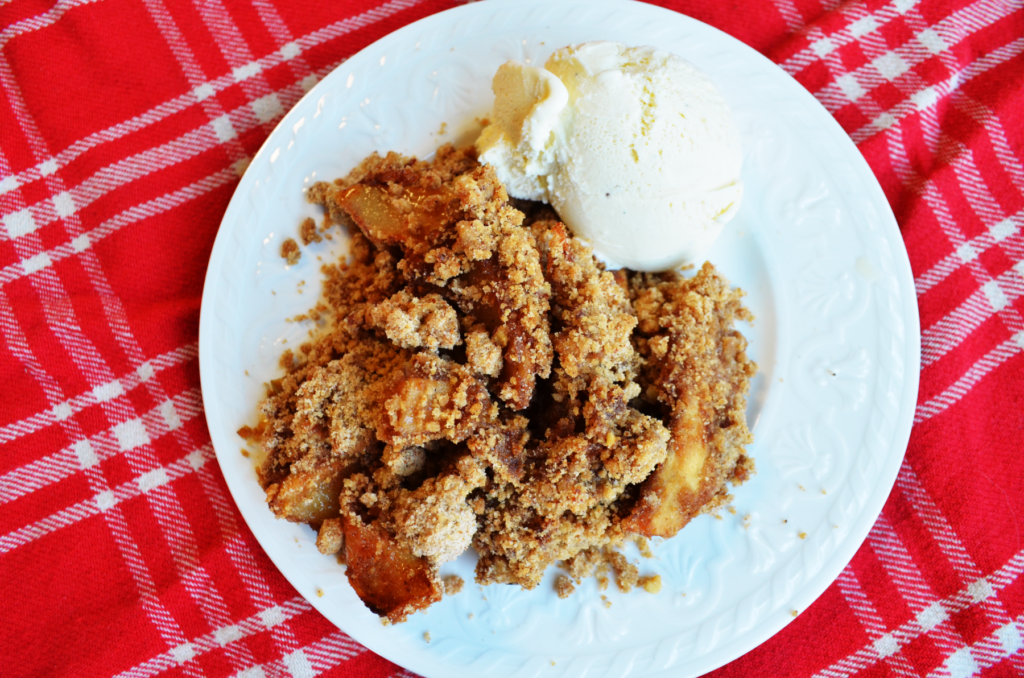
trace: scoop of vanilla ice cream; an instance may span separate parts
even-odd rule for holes
[[[649,47],[629,47],[615,42],[592,42],[558,49],[540,70],[511,60],[499,68],[493,80],[495,103],[492,121],[477,140],[480,161],[492,165],[512,196],[549,202],[576,235],[590,242],[597,253],[615,263],[638,270],[656,271],[700,260],[738,208],[744,191],[740,176],[742,157],[739,134],[727,105],[708,78],[683,58]]]

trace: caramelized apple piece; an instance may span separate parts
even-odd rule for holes
[[[347,576],[355,592],[373,613],[387,617],[391,623],[404,622],[408,615],[424,608],[442,599],[443,587],[436,573],[426,558],[416,557],[408,546],[401,545],[377,523],[365,524],[358,517],[345,514],[342,518]]]
[[[507,340],[504,352],[502,369],[499,375],[499,393],[508,406],[515,410],[521,410],[529,406],[536,384],[536,376],[544,365],[537,357],[541,343],[533,334],[522,320],[521,314],[516,312],[506,326]],[[546,355],[550,362],[550,352]]]
[[[679,405],[671,423],[671,436],[665,461],[648,477],[641,487],[641,501],[625,523],[626,529],[648,537],[671,537],[696,516],[720,488],[704,472],[705,464],[710,456],[704,422],[704,415],[698,399],[691,397]]]
[[[395,377],[385,392],[383,410],[377,429],[378,438],[398,449],[444,438],[456,443],[464,440],[490,413],[490,400],[483,384],[464,367],[430,354],[416,354]]]
[[[344,464],[335,462],[323,464],[311,470],[298,470],[293,466],[292,473],[279,482],[271,485],[266,490],[268,504],[276,516],[292,522],[305,523],[317,526],[325,519],[338,516],[339,510],[338,496],[347,470]]]
[[[398,196],[391,194],[385,186],[359,183],[343,190],[337,195],[337,202],[348,214],[370,240],[379,247],[398,245],[409,252],[421,253],[425,244],[429,244],[430,236],[440,230],[459,217],[457,211],[452,209],[449,204],[454,197],[445,189],[433,190],[416,186],[403,188]]]
[[[353,219],[367,237],[379,247],[397,240],[405,225],[404,217],[395,207],[384,189],[380,187],[361,184],[356,184],[340,194],[338,202]]]
[[[670,444],[667,458],[641,487],[640,500],[623,526],[644,536],[671,537],[699,513],[711,511],[729,499],[726,482],[741,483],[753,472],[753,465],[742,449],[753,439],[745,423],[746,391],[757,366],[745,356],[746,341],[732,326],[736,318],[751,319],[740,303],[741,293],[730,288],[708,263],[691,280],[664,274],[661,282],[636,278],[639,287],[633,304],[637,312],[641,354],[647,359],[640,378],[649,402],[656,399],[669,413]]]

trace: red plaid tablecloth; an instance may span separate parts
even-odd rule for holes
[[[344,59],[391,31],[455,3],[439,0],[296,2],[273,0],[0,0],[0,493],[0,675],[410,676],[339,632],[299,597],[262,552],[234,507],[216,463],[203,417],[197,356],[200,297],[211,245],[240,173],[285,111]],[[857,143],[890,199],[910,254],[920,306],[923,354],[916,424],[896,487],[866,542],[839,578],[812,607],[767,643],[715,673],[722,676],[1024,675],[1024,74],[1024,14],[1020,1],[683,0],[661,3],[727,31],[770,57],[818,97]]]

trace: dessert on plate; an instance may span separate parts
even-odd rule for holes
[[[306,197],[326,210],[325,226],[342,225],[352,236],[349,258],[324,266],[324,298],[307,314],[325,329],[296,353],[286,350],[281,362],[286,374],[269,386],[257,427],[239,432],[259,443],[266,455],[257,472],[274,515],[315,528],[318,549],[345,562],[353,589],[372,611],[395,623],[441,599],[445,588],[438,568],[471,547],[477,552],[476,581],[537,587],[547,567],[560,562],[574,577],[590,573],[601,560],[622,564],[614,548],[634,537],[671,537],[694,517],[728,501],[728,485],[742,483],[753,471],[745,413],[749,380],[756,370],[734,321],[751,319],[735,290],[707,262],[690,278],[678,272],[608,271],[587,244],[575,237],[549,206],[511,199],[501,179],[501,164],[486,164],[489,143],[512,128],[507,124],[481,139],[483,149],[442,147],[429,163],[393,153],[370,156],[346,178],[311,186]],[[571,57],[588,69],[601,62],[622,70],[623,51],[602,46],[596,56],[582,46]],[[535,94],[558,88],[539,75],[527,89]],[[645,52],[625,56],[655,60],[663,57]]]

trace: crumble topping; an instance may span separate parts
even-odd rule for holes
[[[293,265],[297,264],[301,257],[301,251],[296,241],[292,238],[288,238],[282,242],[281,251],[281,256],[287,261],[288,265]]]
[[[306,217],[300,225],[299,230],[300,238],[303,244],[307,246],[315,242],[321,242],[322,238],[317,230],[317,225],[314,219]]]
[[[637,567],[614,549],[630,538],[673,535],[695,516],[728,501],[726,486],[747,480],[754,468],[743,447],[751,441],[744,415],[749,378],[756,372],[733,321],[750,318],[739,297],[708,263],[688,280],[677,273],[645,274],[606,270],[548,209],[512,203],[491,169],[477,162],[472,149],[456,150],[448,145],[430,162],[376,153],[345,178],[312,186],[306,196],[353,236],[349,259],[324,265],[324,296],[315,313],[327,323],[325,331],[281,362],[288,372],[270,384],[257,427],[246,431],[267,453],[258,476],[276,516],[315,527],[318,550],[344,560],[351,585],[372,611],[395,623],[462,587],[439,578],[438,567],[472,546],[479,555],[475,581],[536,587],[549,565],[561,562],[567,571],[556,583],[558,596],[569,595],[583,576],[596,576],[605,589],[612,572],[620,590],[660,588],[658,576],[640,578]],[[308,219],[299,231],[304,243],[317,224]]]
[[[570,578],[564,575],[559,575],[556,580],[555,585],[556,594],[561,599],[568,598],[575,590],[575,586]]]
[[[459,593],[463,590],[465,582],[459,575],[451,575],[444,578],[443,582],[444,584],[444,591],[445,595],[455,595]]]

